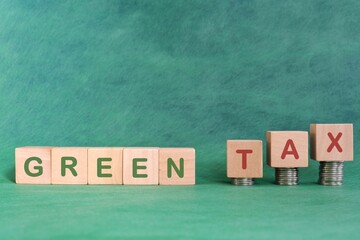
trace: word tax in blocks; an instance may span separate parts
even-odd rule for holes
[[[147,148],[95,147],[32,147],[15,148],[16,179],[16,183],[29,184],[115,184],[138,185],[195,185],[195,149],[191,148]]]

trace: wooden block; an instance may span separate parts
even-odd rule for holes
[[[227,177],[232,178],[263,178],[263,161],[262,140],[227,140]]]
[[[308,167],[308,131],[267,131],[267,162],[269,166],[277,168]]]
[[[127,185],[158,185],[159,181],[158,177],[158,173],[159,169],[158,164],[159,148],[124,148],[123,153],[123,183]]]
[[[88,184],[123,184],[122,173],[122,164],[123,164],[122,160],[123,148],[108,148],[102,147],[104,148],[88,148]]]
[[[195,148],[159,148],[159,181],[160,185],[195,185]]]
[[[15,149],[15,154],[16,176],[16,183],[21,184],[51,184],[51,147],[22,147]]]
[[[52,184],[87,184],[87,148],[81,147],[61,147],[57,148],[53,148],[51,156],[52,165],[51,169],[52,179]]]
[[[354,157],[353,148],[353,124],[310,124],[311,158],[318,161],[352,161]]]

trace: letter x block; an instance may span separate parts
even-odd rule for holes
[[[87,148],[81,147],[59,147],[52,149],[51,161],[51,168],[52,184],[87,184]]]
[[[157,148],[124,148],[123,153],[123,181],[124,185],[159,185],[159,167],[158,163],[159,149]]]
[[[353,124],[311,124],[310,127],[311,151],[311,158],[318,161],[353,161]]]
[[[16,183],[25,184],[51,184],[51,147],[22,147],[15,149],[15,154],[16,176]]]
[[[267,162],[269,166],[276,168],[289,168],[308,167],[308,131],[268,131],[266,136],[267,138]]]
[[[262,140],[227,140],[227,178],[263,178],[263,163]]]

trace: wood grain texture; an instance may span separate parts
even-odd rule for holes
[[[27,147],[21,147],[15,149],[15,157],[16,179],[16,183],[27,184],[51,184],[51,147],[43,147],[29,146]],[[29,176],[25,171],[25,161],[33,157],[39,158],[35,161],[29,161],[28,168],[30,172],[35,173],[39,173],[39,167],[41,167],[42,174],[38,176]]]
[[[123,148],[111,147],[113,148],[105,147],[100,147],[96,148],[92,147],[88,149],[88,184],[123,184],[123,177],[122,179],[123,172],[122,168],[123,162],[122,160],[123,156]],[[104,166],[104,169],[101,170],[99,165]]]
[[[263,178],[263,148],[261,140],[227,140],[227,178]],[[241,153],[237,150],[247,150],[249,153]],[[244,154],[247,155],[243,158]]]
[[[51,174],[52,184],[87,184],[87,172],[88,174],[87,165],[87,148],[83,147],[58,147],[52,148],[51,161],[52,166],[51,167]],[[71,158],[76,159],[76,164],[73,168],[66,168],[64,172],[64,177],[62,174],[62,162],[68,165],[72,165],[75,161],[70,160],[62,161],[61,158]],[[69,169],[72,169],[76,172],[74,172]]]
[[[159,150],[158,148],[142,148],[124,148],[123,153],[123,183],[126,185],[159,185],[159,168],[158,164]]]
[[[310,136],[311,158],[317,161],[353,161],[354,157],[353,129],[353,124],[310,124]],[[334,142],[336,146],[332,144]],[[336,138],[339,137],[339,139]]]
[[[308,167],[308,132],[304,131],[269,131],[266,133],[267,145],[267,164],[272,167],[279,168],[302,167]],[[292,154],[286,154],[284,159],[281,158],[285,148],[291,150],[295,150],[291,148],[286,148],[286,143],[291,139],[298,154],[298,159]]]
[[[194,185],[196,176],[195,175],[195,148],[159,148],[159,185]],[[178,170],[181,170],[181,166],[180,161],[184,162],[183,163],[183,175],[179,176],[172,166],[167,163],[172,160],[175,164]],[[169,175],[169,167],[171,170],[171,178]]]

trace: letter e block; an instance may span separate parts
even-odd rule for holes
[[[87,171],[88,173],[87,166],[87,148],[77,147],[59,147],[57,148],[53,148],[51,158],[52,164],[51,168],[52,180],[52,184],[87,184]]]
[[[269,166],[276,168],[289,168],[308,167],[308,131],[268,131],[266,135],[267,141],[267,162]]]
[[[123,183],[126,185],[159,185],[159,180],[158,178],[159,174],[158,160],[159,154],[159,148],[124,148],[123,153]]]
[[[352,161],[354,157],[353,142],[353,124],[310,124],[311,158],[318,161]]]
[[[123,184],[122,173],[123,175],[122,166],[123,162],[122,161],[123,148],[102,148],[88,148],[88,184]]]
[[[160,185],[195,185],[195,148],[160,148],[159,153],[159,179]]]
[[[263,178],[263,161],[262,140],[227,140],[227,178]]]
[[[51,184],[51,147],[22,147],[15,149],[15,154],[16,176],[16,183],[21,184]]]

